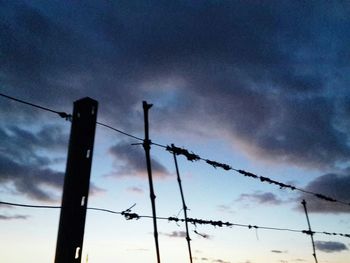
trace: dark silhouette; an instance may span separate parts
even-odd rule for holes
[[[74,102],[74,106],[71,130],[66,171],[62,201],[62,206],[60,218],[56,249],[55,263],[70,263],[81,262],[81,257],[84,235],[86,214],[89,190],[92,159],[95,133],[98,102],[89,98],[85,98]]]
[[[144,118],[145,134],[145,138],[143,144],[146,156],[146,162],[148,175],[150,192],[150,196],[152,207],[153,220],[154,230],[154,236],[156,248],[157,258],[157,262],[160,263],[160,255],[158,238],[157,221],[156,212],[155,199],[156,197],[154,193],[153,183],[152,176],[151,159],[150,155],[151,141],[149,138],[149,131],[148,112],[149,110],[152,106],[152,104],[149,104],[145,101],[143,101]]]

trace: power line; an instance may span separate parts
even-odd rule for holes
[[[208,220],[193,218],[187,218],[187,221],[189,223],[195,226],[200,225],[210,225],[216,227],[239,227],[251,229],[255,229],[290,232],[299,233],[308,235],[321,234],[332,236],[338,236],[350,238],[350,234],[331,232],[321,231],[301,230],[289,228],[272,227],[266,226],[261,226],[249,224],[226,222],[219,220]],[[121,215],[127,220],[138,220],[142,218],[153,219],[153,216],[145,215],[140,215],[131,211],[131,209],[134,205],[132,207],[120,212],[108,209],[95,207],[87,207],[88,210],[90,210],[108,213]],[[0,204],[12,206],[21,207],[41,209],[61,209],[61,206],[35,205],[0,201]],[[182,218],[174,217],[163,217],[157,216],[156,219],[159,220],[165,220],[171,222],[181,222],[185,223],[186,219]]]

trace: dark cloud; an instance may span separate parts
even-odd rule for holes
[[[350,188],[350,175],[348,170],[346,170],[340,174],[332,173],[326,174],[316,178],[307,185],[305,189],[309,191],[322,194],[336,199],[343,202],[350,203],[350,194],[348,189]],[[318,213],[350,213],[349,207],[345,204],[338,203],[325,201],[317,198],[310,197],[310,195],[303,194],[300,199],[305,199],[307,202],[307,207],[308,211]],[[299,209],[303,209],[300,206]]]
[[[9,185],[14,188],[16,194],[23,194],[30,198],[45,201],[57,201],[60,195],[62,189],[64,178],[64,172],[52,168],[49,166],[56,163],[56,158],[67,151],[67,146],[68,136],[58,126],[43,126],[38,131],[25,129],[15,126],[11,126],[6,128],[0,126],[0,135],[2,139],[2,144],[0,147],[0,183],[2,187]],[[92,184],[91,187],[91,194],[101,192],[101,189]],[[50,190],[56,190],[56,194]]]
[[[340,242],[326,241],[315,241],[315,248],[319,250],[328,253],[340,252],[346,250],[348,250],[348,248],[345,244]]]
[[[90,96],[101,102],[100,118],[133,131],[142,129],[142,118],[139,111],[142,99],[148,99],[156,104],[151,115],[159,130],[176,132],[180,130],[196,132],[198,125],[209,132],[212,127],[220,127],[220,132],[240,145],[243,151],[258,158],[318,168],[333,167],[350,158],[349,136],[350,126],[347,118],[349,111],[349,65],[350,23],[346,16],[350,9],[348,2],[327,3],[287,1],[270,3],[225,2],[205,1],[200,5],[187,1],[120,1],[116,2],[100,1],[69,2],[62,6],[60,1],[38,2],[16,1],[1,1],[0,22],[1,53],[2,61],[0,69],[3,89],[8,93],[56,107],[71,108],[72,101],[80,97]],[[5,114],[15,116],[29,115],[26,111],[10,104],[4,110]]]
[[[0,148],[0,183],[3,185],[11,184],[17,193],[24,194],[31,198],[41,200],[52,201],[56,198],[48,191],[48,187],[56,189],[61,189],[63,184],[64,173],[53,169],[49,167],[51,163],[51,156],[58,154],[52,154],[48,153],[53,150],[61,150],[66,144],[67,137],[63,133],[58,127],[51,126],[41,128],[38,132],[26,130],[15,126],[6,128],[1,128],[0,132],[3,142]]]
[[[68,137],[66,133],[58,126],[49,126],[45,125],[39,128],[39,131],[31,130],[18,126],[0,127],[0,136],[4,139],[0,149],[3,156],[21,163],[28,163],[39,166],[49,164],[50,160],[47,156],[32,154],[40,149],[49,152],[65,152],[67,147]]]
[[[25,215],[11,215],[13,216],[1,215],[0,213],[0,220],[15,220],[19,219],[24,220],[29,218],[29,216]]]
[[[110,154],[113,156],[116,169],[112,174],[120,176],[141,176],[146,177],[147,175],[145,153],[141,145],[136,146],[126,142],[120,142],[109,149]],[[160,163],[152,158],[151,162],[152,168],[152,172],[155,176],[160,177],[164,177],[169,175],[169,173],[165,167]]]
[[[276,196],[275,194],[268,192],[263,193],[257,192],[256,193],[250,194],[241,194],[237,201],[242,201],[247,200],[261,204],[276,205],[280,205],[283,201]]]

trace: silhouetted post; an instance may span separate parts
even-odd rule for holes
[[[150,192],[150,196],[152,207],[153,222],[154,228],[154,236],[156,248],[157,258],[157,262],[160,263],[160,255],[158,239],[157,223],[156,214],[155,199],[156,197],[154,193],[152,174],[151,161],[150,154],[151,142],[149,138],[149,131],[148,112],[149,110],[152,106],[152,104],[149,104],[145,101],[143,101],[144,118],[145,132],[145,138],[143,144],[146,156],[146,160],[147,168],[149,183]]]
[[[308,226],[309,228],[308,233],[311,237],[312,244],[313,250],[313,255],[316,263],[318,263],[317,257],[316,254],[315,246],[313,236],[314,232],[312,231],[310,221],[308,215],[306,204],[306,202],[303,198],[303,201],[301,202],[304,208],[305,213],[306,215]]]
[[[185,202],[184,195],[182,187],[182,184],[179,171],[176,154],[177,153],[173,152],[174,161],[177,175],[177,179],[181,196],[184,213],[185,222],[186,232],[186,239],[187,241],[189,254],[190,262],[191,263],[193,262],[191,248],[190,240],[191,241],[189,234],[188,223],[187,211],[188,209]],[[172,144],[173,149],[174,148],[174,144]]]
[[[74,106],[67,162],[63,191],[62,204],[56,250],[55,263],[81,263],[81,254],[82,250],[86,215],[86,211],[88,200],[91,167],[93,152],[98,103],[94,100],[90,98],[84,98],[74,102]]]

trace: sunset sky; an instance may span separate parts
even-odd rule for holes
[[[58,0],[16,1],[0,0],[0,93],[55,110],[71,113],[74,101],[88,96],[99,102],[98,121],[143,139],[144,133],[142,101],[154,104],[150,111],[150,137],[152,141],[164,145],[174,144],[200,156],[283,183],[350,203],[350,2],[346,1],[126,1],[66,1]],[[190,162],[183,156],[177,156],[189,217],[265,227],[304,230],[309,229],[301,201],[306,200],[313,231],[350,234],[350,205],[325,201],[308,194],[279,187],[235,172],[212,167],[203,160]],[[60,206],[71,123],[52,113],[0,97],[0,202]],[[122,212],[135,204],[131,211],[140,215],[152,215],[144,151],[139,141],[102,126],[97,126],[92,167],[89,206]],[[266,230],[235,226],[223,227],[189,224],[194,262],[219,263],[314,263],[310,236],[298,232]],[[128,220],[117,214],[88,210],[83,251],[83,262],[95,263],[114,262],[156,262],[152,219]],[[6,263],[45,263],[54,261],[60,211],[56,209],[37,209],[0,205],[0,261]],[[173,155],[154,144],[151,149],[157,212],[160,217],[183,217],[181,198],[177,183]],[[184,224],[158,220],[161,262],[170,263],[189,262]],[[348,263],[350,256],[350,238],[338,235],[314,234],[318,263]]]

